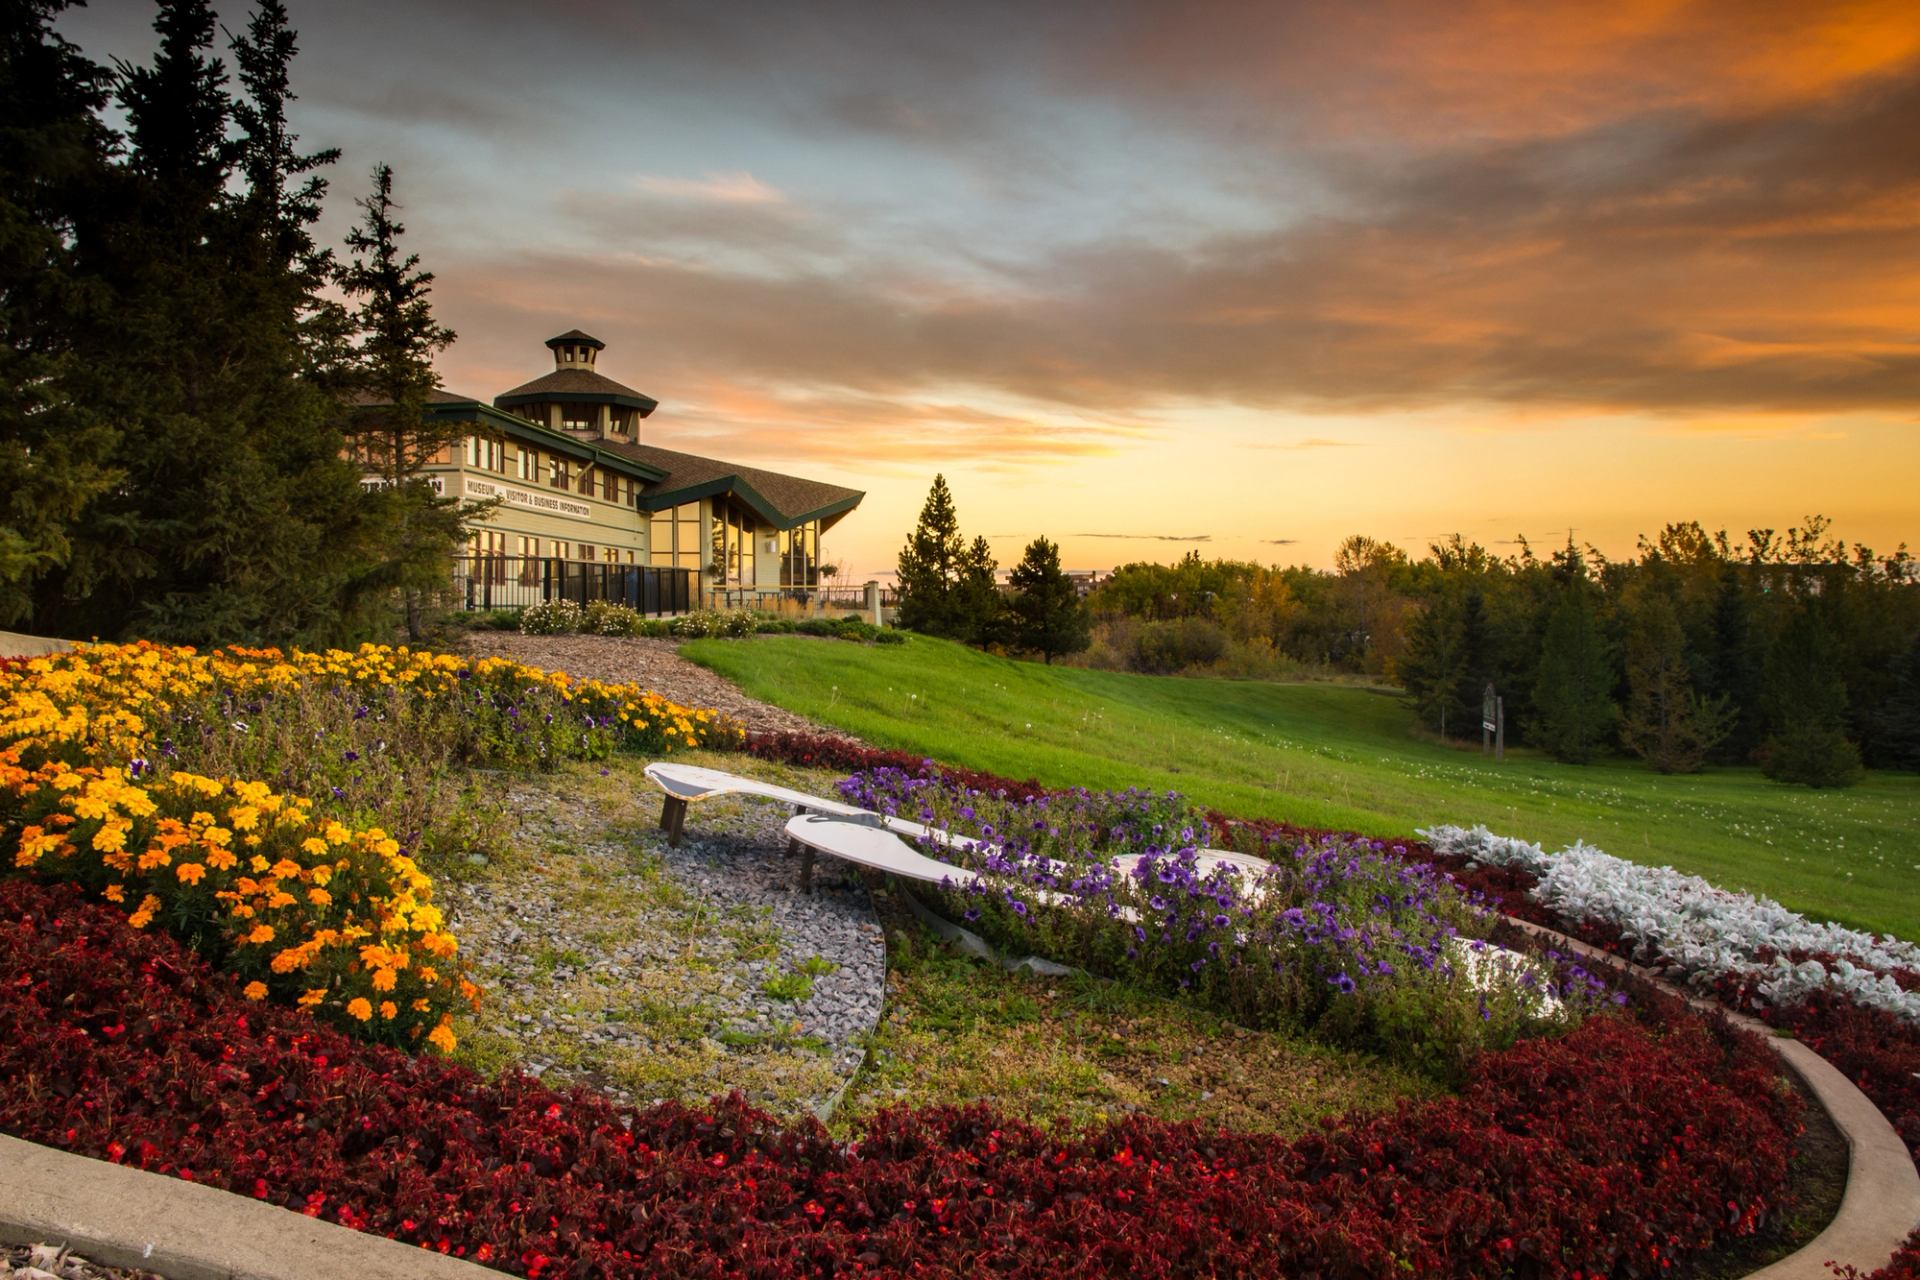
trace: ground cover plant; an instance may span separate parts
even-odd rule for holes
[[[972,838],[956,848],[922,841],[927,852],[983,874],[966,887],[932,891],[944,911],[1021,955],[1028,951],[1184,995],[1245,1025],[1316,1028],[1332,1039],[1377,1049],[1443,1079],[1459,1080],[1481,1051],[1508,1046],[1523,1035],[1565,1031],[1604,1001],[1624,998],[1576,963],[1544,949],[1534,961],[1487,945],[1496,917],[1437,874],[1355,840],[1254,840],[1269,869],[1252,877],[1198,861],[1209,826],[1178,794],[1059,792],[1015,799],[946,779],[880,767],[842,782],[841,796],[864,808]],[[1113,864],[1123,856],[1136,859],[1128,871]]]
[[[125,910],[136,928],[158,922],[245,978],[248,998],[282,1000],[372,1039],[452,1050],[452,1008],[473,996],[416,853],[431,845],[447,765],[548,767],[561,758],[597,758],[625,746],[653,751],[737,739],[737,727],[711,712],[681,708],[636,688],[572,680],[513,663],[367,646],[354,653],[230,649],[206,653],[144,645],[95,646],[0,667],[0,824],[13,838],[12,870],[76,884]],[[383,813],[412,824],[395,835],[373,821]]]
[[[752,610],[700,610],[670,618],[651,618],[628,606],[602,600],[581,605],[565,598],[532,605],[517,612],[517,626],[524,634],[547,635],[575,633],[610,636],[693,639],[743,639],[758,635],[800,635],[893,645],[906,642],[899,632],[875,626],[854,615],[796,618]]]
[[[1075,1132],[1042,1130],[984,1107],[881,1112],[857,1144],[839,1144],[815,1124],[783,1125],[734,1101],[695,1111],[675,1103],[625,1113],[586,1091],[561,1095],[516,1075],[486,1083],[459,1066],[355,1042],[280,1007],[253,1004],[169,936],[132,931],[121,914],[65,888],[12,879],[0,888],[0,1111],[22,1137],[176,1175],[528,1275],[783,1275],[912,1270],[924,1275],[1182,1275],[1260,1271],[1361,1276],[1646,1275],[1761,1227],[1779,1210],[1797,1101],[1778,1089],[1765,1048],[1645,1000],[1635,1004],[1655,1026],[1621,1015],[1597,1016],[1564,1037],[1529,1042],[1483,1057],[1461,1093],[1284,1139],[1134,1119]]]
[[[1880,773],[1842,793],[1779,787],[1748,767],[1677,777],[1621,762],[1569,767],[1517,748],[1501,763],[1427,737],[1401,696],[1353,687],[1137,676],[1012,661],[917,635],[905,647],[820,646],[769,636],[748,645],[686,644],[682,654],[741,684],[747,693],[853,734],[876,747],[1046,785],[1181,790],[1198,804],[1235,815],[1390,836],[1441,823],[1482,824],[1555,846],[1584,840],[1640,864],[1669,865],[1727,888],[1765,895],[1813,918],[1920,940],[1920,778]]]

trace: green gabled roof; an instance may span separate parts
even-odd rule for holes
[[[638,463],[662,471],[662,478],[639,494],[640,509],[653,512],[684,503],[724,494],[737,498],[771,526],[785,531],[817,519],[826,527],[859,505],[865,493],[839,486],[646,445],[609,442],[609,448]]]
[[[429,394],[426,415],[429,419],[477,422],[499,431],[508,437],[535,444],[566,456],[588,461],[647,483],[656,483],[665,477],[664,472],[639,460],[601,448],[595,444],[513,414],[473,398],[439,389]]]

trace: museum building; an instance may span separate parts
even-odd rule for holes
[[[553,593],[552,583],[591,579],[616,579],[612,566],[687,570],[696,600],[716,605],[769,605],[783,598],[805,599],[819,588],[820,537],[860,504],[862,491],[659,447],[641,438],[657,402],[597,371],[604,342],[576,329],[547,340],[554,370],[497,396],[490,404],[441,389],[432,394],[427,409],[429,419],[473,425],[461,444],[444,451],[425,468],[430,482],[446,497],[497,500],[497,505],[471,533],[468,554],[457,575],[483,588],[487,601],[520,605]]]

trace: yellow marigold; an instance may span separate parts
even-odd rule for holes
[[[379,1009],[382,1019],[391,1020],[397,1016],[398,1006],[391,1000],[381,1002]]]
[[[175,869],[177,877],[182,883],[191,885],[199,883],[205,877],[205,867],[198,863],[187,862],[179,864]]]
[[[325,907],[331,904],[333,897],[324,889],[315,887],[308,890],[306,896],[311,904],[320,907]]]
[[[230,851],[216,846],[208,848],[205,855],[206,864],[217,870],[229,870],[237,866],[237,857]]]
[[[139,869],[144,871],[166,866],[171,864],[171,855],[163,848],[150,846],[140,854],[137,865]]]
[[[372,1007],[369,1001],[363,997],[356,997],[346,1005],[346,1012],[355,1019],[364,1022],[370,1020],[372,1013]]]
[[[320,857],[326,855],[328,847],[325,841],[318,837],[309,837],[302,841],[301,846],[303,851],[313,856]]]
[[[120,884],[108,884],[103,891],[103,896],[109,901],[116,903],[124,903],[124,887]]]
[[[113,820],[104,824],[94,836],[91,843],[95,850],[103,852],[112,852],[124,849],[130,824],[122,820]]]
[[[247,936],[245,940],[253,944],[263,944],[272,940],[276,934],[273,926],[262,923],[256,926]]]
[[[307,989],[298,999],[298,1005],[305,1007],[309,1007],[323,1001],[326,995],[326,988]]]
[[[444,1054],[451,1055],[454,1051],[457,1042],[454,1034],[449,1026],[443,1022],[427,1035],[427,1039]]]
[[[324,886],[328,884],[333,874],[333,869],[326,865],[319,865],[311,869],[309,877],[316,886]]]
[[[143,899],[139,907],[129,918],[129,924],[136,929],[143,929],[151,920],[161,905],[160,899],[148,893]]]
[[[288,859],[283,858],[272,864],[270,868],[270,874],[277,879],[287,879],[297,877],[302,869],[298,864]]]
[[[241,831],[251,831],[257,826],[259,814],[255,806],[243,805],[229,809],[229,819],[233,829]]]
[[[262,1000],[267,994],[268,988],[263,982],[256,980],[247,984],[243,991],[244,996],[250,1000]]]
[[[324,830],[324,837],[328,844],[337,846],[348,842],[351,838],[351,834],[348,829],[336,821],[328,823]]]
[[[376,991],[387,992],[394,990],[397,979],[397,974],[393,969],[385,968],[378,968],[372,974],[371,983]]]

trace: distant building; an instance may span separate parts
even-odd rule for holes
[[[553,580],[620,584],[640,578],[611,572],[613,566],[675,570],[696,601],[737,605],[766,604],[818,590],[821,536],[859,505],[861,491],[643,443],[642,426],[658,402],[600,373],[595,366],[605,343],[576,329],[547,340],[555,369],[497,396],[491,404],[443,390],[434,393],[427,411],[432,418],[474,425],[461,446],[442,453],[426,470],[435,487],[448,496],[502,500],[470,539],[467,577],[488,589],[515,585],[549,592]],[[501,590],[500,602],[526,603]]]

